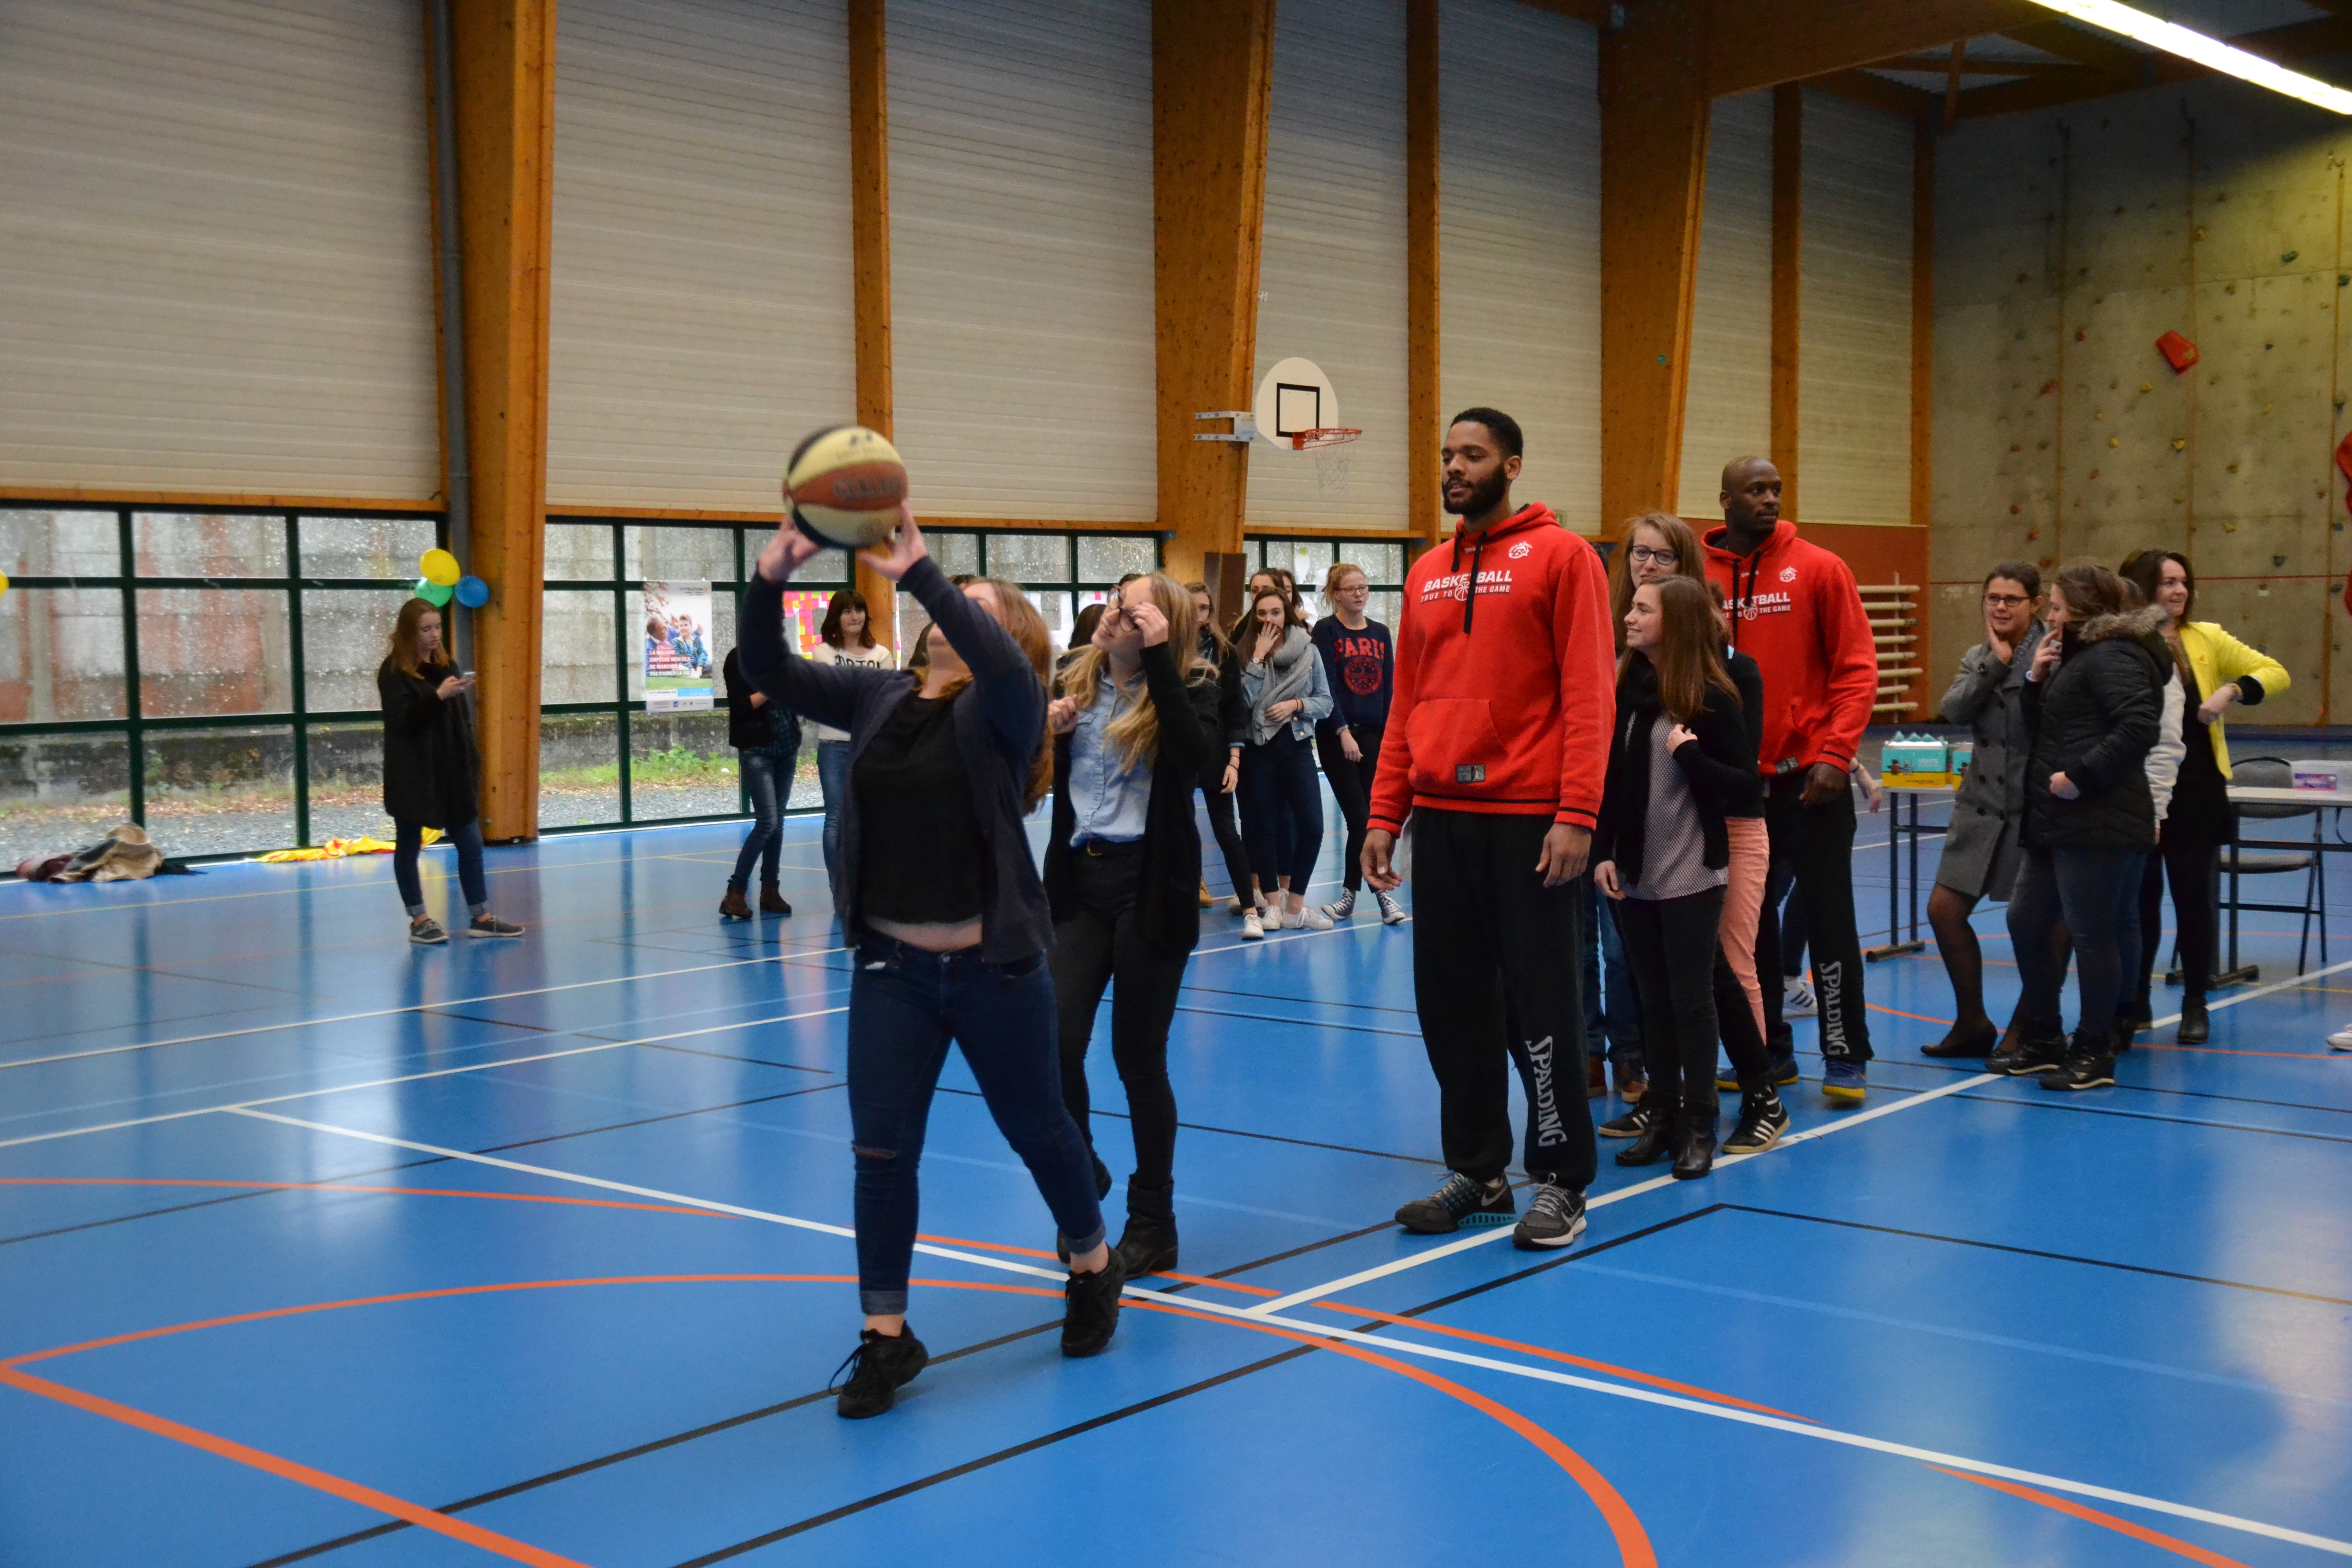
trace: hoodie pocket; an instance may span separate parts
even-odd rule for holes
[[[1415,789],[1439,795],[1456,794],[1493,783],[1506,752],[1486,699],[1424,699],[1414,705],[1408,726],[1408,737],[1414,763],[1412,782]]]

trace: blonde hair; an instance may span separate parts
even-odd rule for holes
[[[1344,561],[1338,561],[1328,570],[1321,592],[1327,604],[1332,603],[1336,594],[1349,576],[1363,576],[1369,585],[1369,574],[1360,567]]]
[[[1171,624],[1168,647],[1187,686],[1213,676],[1214,668],[1199,655],[1197,636],[1186,635],[1179,641],[1179,628],[1187,629],[1194,612],[1190,589],[1162,571],[1135,578],[1147,584],[1151,601]],[[1159,724],[1157,710],[1143,692],[1140,673],[1125,691],[1137,699],[1130,707],[1112,719],[1104,731],[1128,768],[1148,760],[1156,763]],[[1090,645],[1080,650],[1064,675],[1064,690],[1083,711],[1096,701],[1102,678],[1108,673],[1108,658],[1100,648]]]

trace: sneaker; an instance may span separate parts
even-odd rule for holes
[[[1613,1139],[1638,1138],[1650,1125],[1654,1114],[1649,1106],[1638,1103],[1628,1113],[1612,1120],[1601,1122],[1596,1130],[1600,1136]]]
[[[1582,1194],[1546,1181],[1538,1186],[1526,1215],[1515,1226],[1512,1238],[1514,1247],[1526,1251],[1568,1247],[1586,1227],[1585,1200]]]
[[[2352,1025],[2326,1036],[2326,1043],[2330,1048],[2340,1051],[2352,1051]]]
[[[726,921],[749,921],[753,916],[742,889],[730,887],[726,890],[719,909],[720,918]]]
[[[1127,1279],[1126,1267],[1118,1249],[1109,1248],[1105,1268],[1093,1273],[1069,1275],[1066,1284],[1066,1313],[1061,1340],[1062,1353],[1068,1359],[1086,1358],[1100,1353],[1109,1344],[1118,1325],[1121,1292]]]
[[[1866,1068],[1863,1063],[1832,1060],[1826,1063],[1822,1091],[1825,1099],[1842,1103],[1859,1104],[1864,1100],[1867,1088]]]
[[[1802,975],[1787,978],[1784,983],[1783,1017],[1810,1017],[1818,1016],[1818,999],[1807,979]]]
[[[1734,1133],[1722,1144],[1722,1152],[1727,1155],[1760,1152],[1773,1146],[1789,1129],[1790,1118],[1775,1092],[1768,1089],[1759,1095],[1744,1098]]]
[[[859,1343],[835,1375],[837,1382],[846,1371],[847,1382],[841,1386],[835,1405],[838,1415],[859,1420],[884,1413],[893,1406],[898,1389],[912,1380],[928,1363],[928,1351],[912,1333],[910,1326],[902,1324],[901,1333],[889,1337],[871,1329],[862,1331]]]
[[[1227,903],[1228,913],[1234,916],[1239,916],[1244,913],[1244,906],[1241,897],[1235,896],[1228,899]]]
[[[1382,924],[1391,926],[1404,922],[1407,918],[1405,911],[1391,892],[1381,891],[1375,895],[1380,909]]]
[[[1265,936],[1265,927],[1259,911],[1252,908],[1244,915],[1242,937],[1243,941],[1263,941]]]
[[[502,921],[486,912],[474,918],[467,928],[468,936],[478,938],[518,938],[524,934],[524,927]]]
[[[2127,1025],[2132,1032],[2149,1028],[2154,1021],[2150,998],[2146,994],[2141,994],[2121,1010],[2118,1016],[2119,1022]]]
[[[1459,1173],[1454,1173],[1430,1195],[1403,1205],[1395,1215],[1396,1223],[1411,1233],[1422,1235],[1451,1234],[1465,1223],[1475,1226],[1498,1225],[1516,1215],[1516,1205],[1507,1182],[1499,1178],[1487,1187]]]
[[[1801,1077],[1792,1052],[1786,1055],[1774,1055],[1768,1057],[1767,1085],[1775,1089],[1796,1084]],[[1742,1089],[1734,1068],[1727,1065],[1718,1068],[1716,1081],[1719,1090],[1738,1092]]]
[[[1320,912],[1332,922],[1351,920],[1358,895],[1356,889],[1344,889],[1339,899],[1320,907]]]
[[[2113,1056],[2070,1049],[2056,1068],[2041,1076],[2040,1088],[2053,1090],[2074,1090],[2100,1087],[2112,1087],[2115,1083]]]
[[[2029,1030],[2021,1030],[2012,1047],[2006,1046],[1989,1056],[1986,1062],[1987,1071],[2012,1076],[2029,1076],[2059,1070],[2067,1045],[2063,1037],[2039,1036]]]
[[[1303,909],[1290,917],[1293,927],[1318,931],[1329,931],[1334,929],[1334,917],[1324,909],[1310,906]]]
[[[428,945],[446,943],[448,940],[446,931],[428,915],[413,920],[409,931],[409,940],[413,944]]]

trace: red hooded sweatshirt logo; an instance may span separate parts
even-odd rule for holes
[[[1799,538],[1795,524],[1783,519],[1752,556],[1737,556],[1721,546],[1727,530],[1718,528],[1705,535],[1707,577],[1723,588],[1732,610],[1732,645],[1755,658],[1761,673],[1764,703],[1759,771],[1768,778],[1820,763],[1849,768],[1872,711],[1877,691],[1875,645],[1852,572],[1838,555]]]
[[[1538,502],[1475,534],[1461,531],[1416,560],[1407,574],[1403,610],[1395,637],[1395,686],[1371,800],[1370,825],[1395,833],[1412,808],[1532,816],[1591,828],[1598,814],[1614,714],[1614,651],[1604,571],[1597,552]]]

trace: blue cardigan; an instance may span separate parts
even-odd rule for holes
[[[984,852],[982,956],[990,963],[1013,963],[1045,952],[1052,933],[1047,901],[1024,827],[1031,769],[1045,741],[1046,694],[1026,656],[995,618],[952,584],[928,556],[908,572],[899,586],[917,599],[972,671],[973,679],[953,700],[952,717]],[[851,662],[817,665],[786,647],[782,634],[782,587],[755,574],[745,594],[738,627],[740,668],[772,701],[850,735],[852,770],[877,731],[919,684],[913,674]],[[841,806],[835,905],[845,933],[854,941],[859,930],[856,901],[865,827],[854,787]]]

